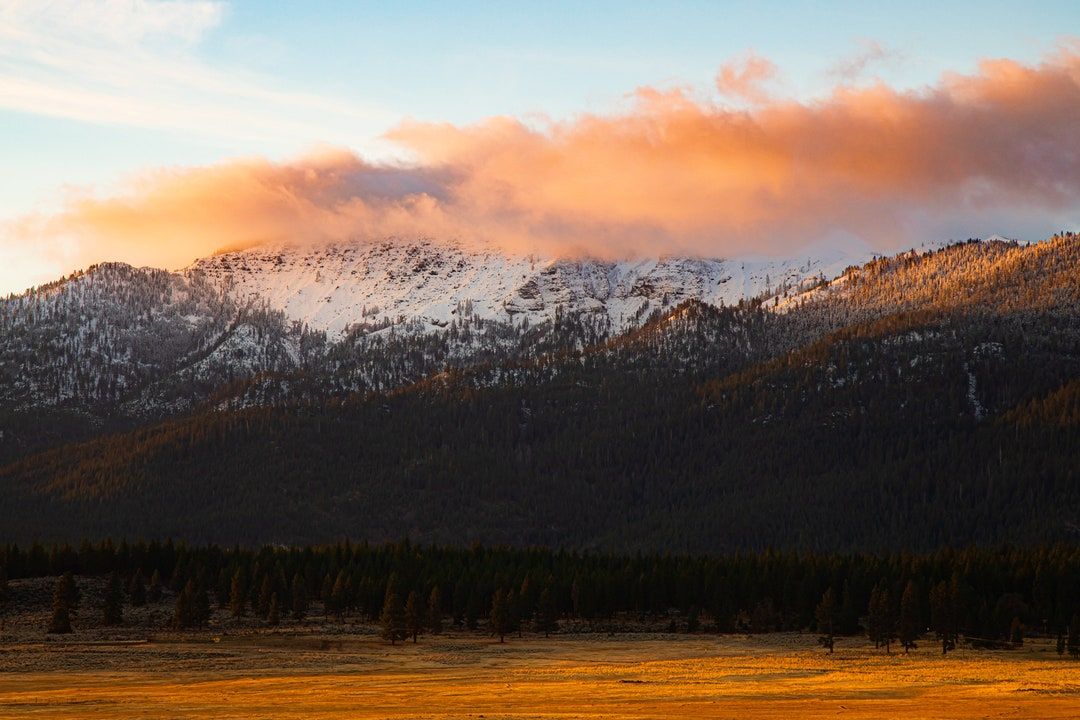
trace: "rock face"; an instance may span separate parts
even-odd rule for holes
[[[788,259],[737,259],[657,258],[619,261],[575,260],[506,254],[463,244],[420,240],[307,246],[263,246],[197,260],[187,271],[228,288],[235,300],[265,302],[288,317],[327,332],[332,340],[360,323],[421,321],[435,330],[465,313],[487,320],[534,325],[564,313],[590,312],[605,315],[614,331],[635,327],[654,310],[663,310],[691,298],[718,306],[836,276],[848,265],[861,263],[865,258],[838,254]]]

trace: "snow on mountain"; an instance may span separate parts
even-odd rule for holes
[[[388,240],[380,242],[302,246],[282,244],[257,247],[200,259],[186,270],[227,288],[237,301],[265,302],[288,317],[337,338],[357,324],[396,323],[420,320],[421,326],[434,331],[465,315],[530,327],[562,313],[588,312],[606,314],[614,330],[636,327],[654,310],[669,308],[689,298],[720,306],[836,277],[846,266],[866,259],[837,252],[787,259],[753,258],[723,260],[676,257],[615,261],[512,255],[458,243]]]

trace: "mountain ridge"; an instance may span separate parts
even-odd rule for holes
[[[336,341],[287,321],[282,311],[248,307],[239,326],[268,348],[280,338],[305,351],[277,369],[266,363],[243,367],[215,385],[208,365],[185,371],[192,384],[207,383],[203,399],[182,409],[22,446],[0,457],[0,497],[11,538],[160,533],[225,542],[289,542],[410,536],[422,541],[535,543],[605,548],[660,548],[705,551],[774,545],[818,549],[1066,539],[1080,516],[1080,464],[1074,418],[1080,361],[1080,238],[1068,233],[1040,243],[979,242],[881,258],[789,294],[720,306],[687,297],[672,308],[654,311],[630,332],[614,332],[592,312],[563,313],[528,328],[468,315],[433,333],[400,324],[351,331]],[[175,308],[162,327],[174,331],[187,309],[212,305],[210,298],[170,291],[171,304],[142,304],[138,328],[161,307]],[[14,409],[0,407],[8,434],[24,426],[39,431],[62,407]],[[208,339],[226,335],[236,300],[228,299],[197,325]],[[152,275],[159,295],[174,281]]]

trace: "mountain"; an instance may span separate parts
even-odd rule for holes
[[[818,549],[928,547],[952,543],[1075,539],[1080,504],[1080,238],[1066,234],[1038,243],[972,242],[871,260],[830,277],[812,262],[785,266],[794,274],[766,272],[757,297],[740,301],[703,290],[723,286],[732,263],[666,260],[646,263],[550,262],[475,260],[451,274],[466,251],[422,243],[385,249],[252,250],[207,259],[177,275],[108,265],[4,303],[4,374],[6,464],[0,471],[4,539],[166,535],[224,542],[287,542],[410,536],[420,540],[708,551],[771,545]],[[537,301],[530,309],[518,304],[522,288]],[[649,306],[628,323],[627,309]]]
[[[179,273],[107,262],[0,303],[0,462],[66,440],[78,439],[194,411],[213,401],[227,406],[272,404],[308,390],[320,395],[389,390],[449,368],[510,361],[589,346],[641,325],[651,316],[691,298],[712,304],[732,304],[770,291],[793,292],[838,272],[848,261],[841,252],[795,260],[666,258],[618,262],[513,256],[459,243],[396,240],[373,243],[260,246],[201,259]]]
[[[783,260],[755,259],[726,260],[670,257],[618,262],[548,258],[532,255],[513,255],[454,242],[388,240],[377,243],[261,246],[202,259],[192,265],[188,274],[204,277],[230,289],[233,298],[265,304],[335,339],[360,326],[414,321],[427,331],[437,330],[466,315],[521,326],[552,322],[557,314],[591,313],[601,316],[604,324],[617,332],[640,325],[653,311],[667,309],[691,298],[715,305],[732,304],[779,289],[786,291],[809,281],[833,277],[855,261],[839,252]]]

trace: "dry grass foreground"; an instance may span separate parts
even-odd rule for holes
[[[212,639],[193,637],[150,642],[78,642],[21,640],[0,644],[0,718],[469,718],[798,718],[1080,718],[1080,664],[1057,656],[1047,643],[1028,644],[1023,650],[997,653],[960,650],[944,659],[928,647],[910,656],[881,654],[859,641],[847,641],[830,657],[814,646],[812,636],[779,635],[748,638],[725,636],[573,636],[515,639],[505,645],[472,636],[444,636],[392,649],[371,636],[250,635]]]

